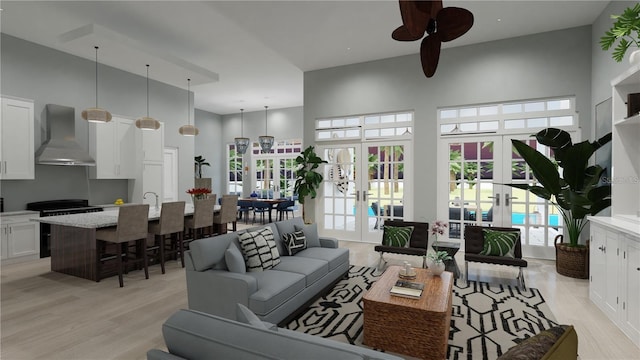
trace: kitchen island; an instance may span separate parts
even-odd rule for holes
[[[51,270],[57,272],[97,281],[97,262],[98,256],[96,236],[96,230],[100,228],[115,227],[118,221],[118,208],[111,208],[101,212],[84,213],[35,218],[31,220],[51,224]],[[149,221],[158,220],[160,216],[160,208],[150,207],[149,214]],[[193,215],[194,210],[192,204],[185,204],[185,216]],[[214,210],[218,212],[221,206],[217,205]]]

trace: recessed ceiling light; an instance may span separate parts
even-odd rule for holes
[[[501,18],[498,18],[497,21],[500,22],[501,22]]]
[[[351,50],[350,46],[349,48],[348,46],[347,50]]]

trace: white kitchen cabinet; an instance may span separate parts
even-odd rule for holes
[[[25,260],[38,259],[39,257],[40,238],[39,223],[30,221],[32,217],[38,215],[19,215],[17,216],[2,216],[2,224],[0,227],[0,232],[2,247],[1,247],[3,263],[23,261]]]
[[[164,124],[161,122],[160,128],[156,130],[139,130],[140,135],[139,138],[139,146],[138,151],[140,152],[143,162],[154,162],[161,163],[163,162],[164,140]]]
[[[626,248],[623,254],[623,261],[622,272],[625,274],[622,277],[622,311],[620,320],[622,329],[632,339],[634,343],[640,346],[640,238],[632,238],[631,236],[625,235],[624,243],[626,243]]]
[[[35,179],[34,146],[34,101],[2,97],[1,102],[2,112],[0,118],[0,179],[6,180],[11,179]]]
[[[590,298],[636,345],[640,346],[640,236],[634,232],[634,224],[625,221],[608,217],[590,217],[590,287],[589,292]]]
[[[90,150],[91,156],[96,160],[96,166],[90,168],[91,177],[97,179],[130,179],[135,178],[136,174],[136,142],[136,128],[133,120],[119,117],[113,117],[111,122],[103,124],[95,123],[90,123]]]

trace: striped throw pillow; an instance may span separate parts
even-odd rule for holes
[[[271,229],[267,227],[255,231],[242,233],[239,237],[239,241],[246,265],[246,271],[253,272],[267,270],[274,267],[280,263],[280,257],[274,237]]]
[[[283,241],[286,248],[289,256],[292,256],[301,251],[307,248],[306,239],[303,229],[292,233],[287,233],[283,235]]]

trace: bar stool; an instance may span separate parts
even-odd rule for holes
[[[102,263],[111,260],[115,259],[117,264],[120,287],[123,287],[123,255],[126,260],[129,241],[136,241],[138,248],[145,248],[148,232],[149,204],[142,204],[140,205],[128,205],[119,207],[118,221],[117,226],[96,230],[97,247],[96,282],[100,282],[102,275]],[[146,251],[142,251],[142,259],[135,259],[135,261],[143,261],[145,274],[145,278],[148,279],[148,263]],[[116,249],[115,254],[110,254],[106,253],[106,243],[110,243],[115,244]]]
[[[179,253],[181,259],[182,267],[184,267],[183,245],[184,219],[185,201],[178,201],[176,202],[167,202],[162,204],[159,222],[158,220],[149,224],[149,233],[154,235],[153,239],[148,239],[146,251],[157,251],[159,255],[162,274],[165,274],[165,256],[166,244],[165,242],[167,234],[172,241],[170,250],[168,254],[175,254]],[[175,241],[173,241],[174,235],[176,235]]]
[[[213,215],[213,224],[218,225],[219,231],[217,232],[223,234],[227,232],[227,224],[232,223],[233,232],[237,230],[237,222],[238,200],[238,195],[224,195],[221,199],[221,208],[219,214]]]
[[[213,225],[213,215],[215,204],[215,198],[209,198],[207,199],[196,200],[194,206],[194,211],[193,216],[185,218],[185,227],[189,232],[189,238],[182,241],[186,244],[191,241],[203,237],[203,231],[206,227],[210,229]],[[200,237],[197,235],[200,234]]]

